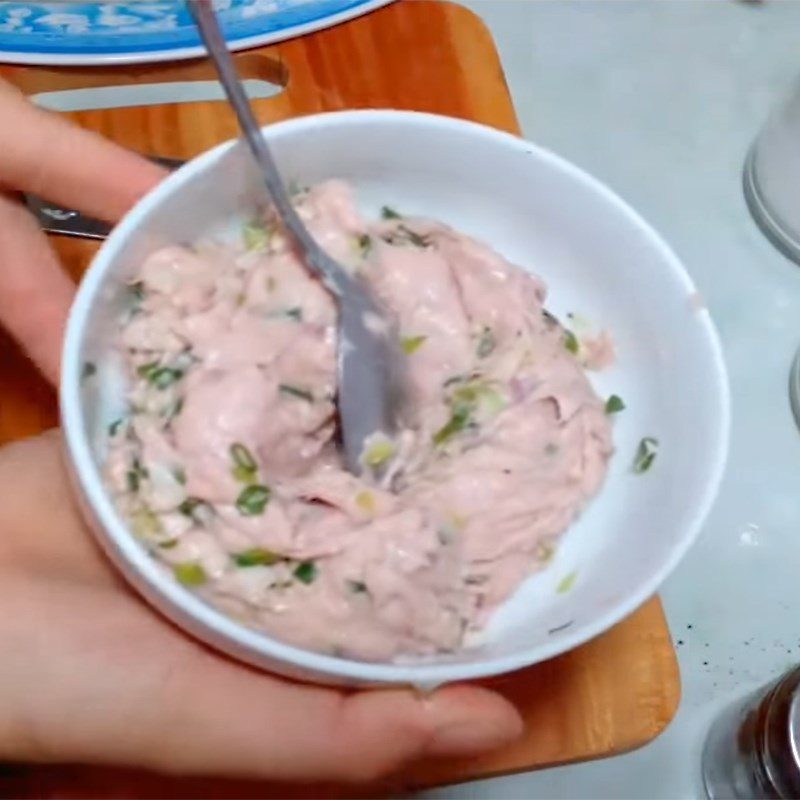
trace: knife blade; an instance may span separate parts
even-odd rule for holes
[[[48,233],[100,240],[106,238],[113,226],[107,223],[85,215],[75,210],[62,207],[51,203],[35,195],[25,194],[25,201],[29,209],[37,219],[41,228]],[[151,160],[170,170],[178,169],[184,162],[183,160],[156,156],[146,156]]]

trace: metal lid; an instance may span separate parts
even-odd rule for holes
[[[777,684],[764,700],[761,707],[763,723],[760,733],[761,745],[761,762],[765,773],[777,798],[800,798],[800,668],[796,668]]]

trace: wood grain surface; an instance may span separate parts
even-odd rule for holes
[[[207,779],[169,778],[137,772],[75,765],[43,768],[9,767],[0,772],[0,792],[3,796],[70,797],[164,797],[373,796],[405,788],[429,786],[617,754],[641,746],[662,732],[675,713],[680,695],[679,673],[671,639],[658,598],[654,598],[607,634],[562,657],[490,682],[520,706],[529,725],[524,739],[504,751],[477,759],[420,763],[389,784],[356,790],[325,786],[291,787]],[[426,0],[403,1],[334,28],[267,48],[237,55],[243,76],[265,79],[283,87],[277,96],[253,102],[262,123],[310,113],[346,108],[387,107],[429,111],[474,120],[517,134],[520,130],[492,38],[478,18],[457,5]],[[69,114],[77,123],[142,152],[186,158],[236,134],[233,114],[220,102],[189,103],[77,112]],[[10,342],[0,337],[0,442],[22,437],[56,424],[54,395]],[[59,69],[0,67],[0,74],[30,94],[70,88],[211,78],[207,64],[189,63],[108,69]],[[58,237],[53,242],[72,275],[79,276],[97,246],[89,242]]]

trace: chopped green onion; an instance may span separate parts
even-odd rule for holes
[[[138,305],[144,300],[146,292],[143,281],[138,281],[128,285],[128,291],[133,302]]]
[[[577,578],[577,572],[573,571],[564,577],[559,583],[556,590],[557,593],[562,594],[569,592],[574,585]]]
[[[90,361],[85,361],[81,373],[81,381],[85,381],[95,375],[97,371],[97,367],[94,363]]]
[[[563,334],[563,342],[566,349],[574,355],[578,354],[580,347],[579,340],[573,332],[567,329],[564,329]]]
[[[203,584],[207,581],[208,577],[202,565],[197,562],[185,562],[173,565],[173,572],[177,580],[182,584],[186,586],[198,586]]]
[[[555,553],[555,548],[553,544],[549,542],[545,542],[539,545],[539,548],[536,554],[541,564],[546,564],[553,560]]]
[[[492,330],[488,327],[484,327],[478,343],[476,352],[479,358],[484,358],[490,355],[494,350],[496,346],[496,341]]]
[[[247,250],[263,250],[268,247],[272,234],[272,230],[261,220],[256,219],[247,223],[243,226],[242,233],[245,246]]]
[[[616,395],[611,395],[607,400],[605,406],[605,414],[614,414],[622,411],[626,407],[622,399]]]
[[[293,571],[294,576],[300,581],[305,584],[309,584],[313,582],[317,576],[318,571],[316,565],[312,562],[302,562]]]
[[[303,316],[301,307],[293,307],[287,309],[283,312],[283,316],[298,322],[302,321]]]
[[[131,517],[131,524],[134,534],[141,538],[148,538],[156,535],[161,532],[161,524],[155,513],[147,507],[138,509]]]
[[[283,394],[300,399],[304,400],[310,403],[314,403],[314,396],[309,390],[286,384],[279,384],[279,391]]]
[[[375,509],[375,499],[373,493],[368,490],[362,490],[356,495],[355,500],[356,505],[362,510],[368,513],[374,513]]]
[[[421,248],[429,247],[431,243],[428,237],[418,233],[409,228],[404,224],[399,224],[395,230],[383,235],[383,240],[392,245],[400,245],[409,244]]]
[[[256,516],[262,514],[271,496],[271,491],[269,487],[257,484],[246,487],[239,495],[236,501],[236,506],[242,516]]]
[[[395,210],[388,206],[384,205],[381,210],[381,217],[385,220],[398,219],[402,218],[400,214]]]
[[[257,463],[249,450],[243,444],[236,442],[230,446],[229,451],[234,464],[233,475],[239,482],[250,483],[255,479],[257,473],[258,467]]]
[[[149,474],[146,468],[142,466],[138,458],[134,458],[133,460],[131,469],[127,473],[127,480],[129,491],[136,492],[140,489],[141,478],[147,478]]]
[[[168,422],[171,422],[174,418],[180,414],[183,408],[184,401],[183,398],[179,398],[168,407],[164,413],[164,416]]]
[[[401,339],[401,346],[403,351],[406,355],[410,355],[417,351],[424,343],[428,337],[424,335],[416,335],[418,336],[405,337]]]
[[[359,253],[362,257],[366,257],[372,248],[372,240],[368,233],[357,235],[356,242]]]
[[[245,551],[233,554],[231,556],[233,560],[238,567],[244,568],[256,566],[270,566],[275,564],[282,559],[278,554],[262,548],[252,548]]]
[[[642,474],[648,471],[652,465],[657,454],[659,443],[657,439],[653,437],[645,437],[640,442],[637,449],[632,467],[632,471],[636,474]]]
[[[182,514],[191,517],[196,509],[204,504],[204,501],[198,498],[192,497],[187,497],[178,507],[178,511]]]
[[[183,467],[178,466],[173,469],[172,473],[175,479],[179,484],[184,485],[186,484],[186,473]]]
[[[139,367],[137,371],[138,375],[146,379],[149,383],[162,390],[167,388],[178,380],[183,377],[184,372],[181,370],[164,366],[160,366],[158,362],[150,362]]]
[[[542,312],[543,317],[546,323],[550,328],[560,326],[560,323],[557,317],[545,309],[543,309]]]
[[[184,371],[168,367],[164,367],[157,370],[150,376],[149,381],[157,388],[161,390],[165,389],[183,377]]]
[[[396,453],[396,448],[393,442],[384,439],[376,442],[368,446],[364,453],[363,458],[365,464],[373,469],[381,466],[387,462]]]
[[[172,539],[168,539],[158,543],[157,546],[161,549],[173,549],[179,543],[177,538]]]
[[[407,238],[412,245],[422,248],[428,247],[430,244],[428,237],[422,235],[408,228],[404,225],[400,225],[398,228]]]
[[[362,581],[352,580],[347,580],[346,582],[349,589],[352,593],[357,594],[364,593],[368,593],[368,588],[366,584]]]
[[[465,429],[468,425],[470,421],[470,410],[466,406],[460,405],[453,409],[451,417],[448,422],[433,435],[433,441],[435,445],[440,445],[445,443],[457,433]]]
[[[140,484],[139,474],[130,469],[126,474],[127,485],[130,492],[138,492]]]
[[[145,379],[149,379],[151,374],[157,369],[159,368],[159,364],[158,360],[153,362],[149,362],[142,365],[137,368],[137,374]]]

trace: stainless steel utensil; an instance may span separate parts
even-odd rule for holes
[[[365,283],[351,274],[320,247],[303,224],[291,202],[266,140],[262,135],[229,53],[210,0],[196,0],[188,5],[252,154],[262,173],[268,193],[294,245],[309,267],[317,273],[337,299],[339,308],[338,403],[345,461],[350,472],[359,473],[362,469],[361,457],[366,439],[379,432],[391,438],[400,427],[399,418],[403,407],[404,361],[394,326],[377,303]]]
[[[24,195],[28,207],[37,219],[42,229],[49,233],[100,240],[106,238],[113,226],[103,221],[84,215],[77,211],[55,205],[35,195]],[[176,169],[184,163],[180,160],[156,156],[147,156],[153,161],[169,169]]]

